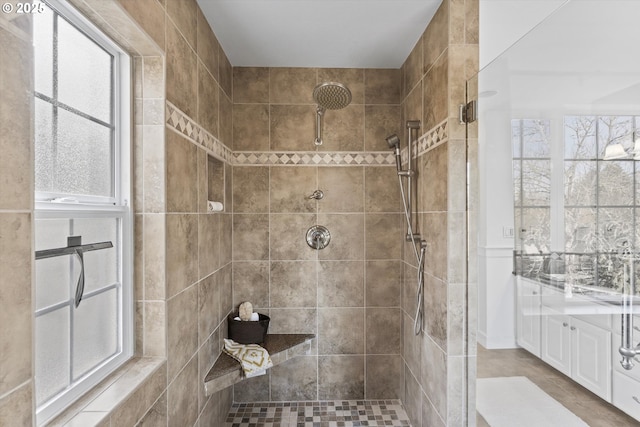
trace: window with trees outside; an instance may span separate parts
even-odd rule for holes
[[[132,268],[132,233],[130,199],[130,62],[126,54],[66,3],[60,0],[47,1],[34,13],[33,26],[34,53],[35,225],[35,392],[37,423],[41,425],[61,411],[132,356],[133,349]]]
[[[574,115],[564,116],[560,132],[553,132],[550,120],[512,120],[512,135],[514,158],[514,185],[516,227],[519,231],[516,250],[516,271],[520,274],[549,282],[571,280],[572,284],[621,293],[623,282],[623,264],[636,252],[640,236],[635,228],[640,216],[640,185],[638,181],[640,170],[640,116],[614,116]],[[553,233],[555,215],[561,219],[560,232]]]

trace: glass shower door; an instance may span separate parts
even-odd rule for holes
[[[640,16],[640,2],[604,1],[568,1],[478,73],[479,218],[478,243],[478,397],[479,423],[490,423],[496,413],[505,417],[510,409],[506,406],[496,409],[481,403],[482,394],[498,383],[497,377],[523,377],[582,420],[600,416],[589,411],[589,405],[575,406],[549,381],[543,381],[546,373],[559,375],[557,382],[577,383],[589,390],[583,402],[608,402],[615,425],[640,422],[640,370],[636,358],[636,346],[640,341],[640,318],[637,297],[640,203],[640,62],[632,36],[623,29],[634,27],[632,16]],[[482,356],[504,358],[503,375],[492,371]],[[521,371],[507,369],[509,351],[521,359]],[[526,369],[541,362],[538,378]]]

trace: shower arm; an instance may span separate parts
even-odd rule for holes
[[[325,108],[321,107],[323,106],[318,105],[316,111],[316,137],[314,141],[315,146],[319,146],[323,144],[322,136],[323,118],[325,112]]]

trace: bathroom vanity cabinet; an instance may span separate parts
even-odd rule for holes
[[[562,288],[518,276],[517,285],[517,342],[522,347],[603,399],[611,403],[636,419],[640,420],[640,361],[634,369],[628,371],[622,368],[618,351],[621,341],[620,306],[604,302],[585,295],[573,295]],[[640,328],[635,331],[634,343],[640,342]],[[640,316],[635,316],[634,325],[640,327]]]

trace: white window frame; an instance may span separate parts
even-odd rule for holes
[[[36,424],[41,425],[52,419],[133,356],[134,350],[133,257],[133,222],[131,204],[131,65],[130,56],[112,41],[77,11],[63,0],[46,0],[47,5],[113,56],[113,124],[115,128],[113,134],[113,197],[105,197],[63,194],[35,191],[35,219],[106,218],[119,218],[121,222],[119,233],[121,248],[118,259],[119,267],[120,295],[118,321],[122,328],[119,332],[120,340],[118,344],[120,351],[77,381],[74,385],[36,409]]]

